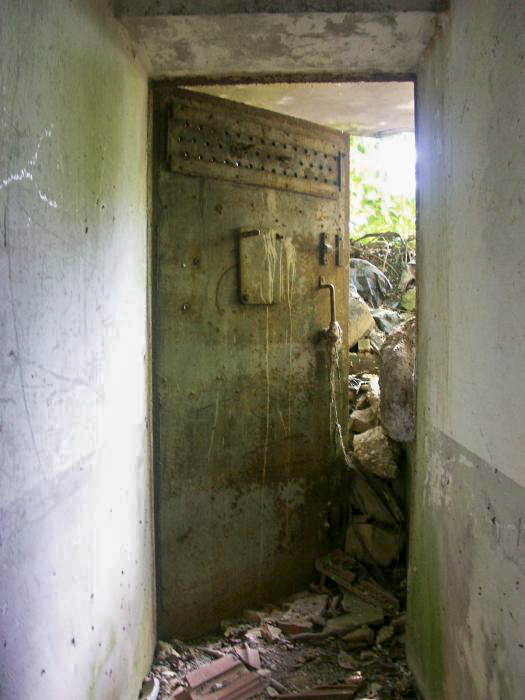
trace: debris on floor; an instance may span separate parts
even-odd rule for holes
[[[260,610],[246,610],[240,620],[223,622],[223,634],[185,643],[176,639],[158,644],[150,680],[158,680],[160,688],[159,700],[247,700],[252,697],[263,698],[326,700],[341,698],[360,700],[396,700],[417,698],[411,675],[406,666],[404,650],[404,607],[406,580],[403,566],[381,569],[363,564],[342,551],[336,551],[316,562],[319,581],[276,606],[265,606]]]

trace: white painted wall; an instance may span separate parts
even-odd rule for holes
[[[429,698],[472,698],[478,700],[514,700],[525,695],[525,611],[522,600],[525,583],[525,470],[523,466],[525,402],[525,165],[525,4],[520,0],[463,0],[453,3],[451,14],[427,54],[418,78],[418,125],[421,207],[418,261],[419,296],[418,411],[418,458],[413,496],[410,659]]]
[[[3,0],[0,23],[0,492],[0,697],[48,700],[69,697],[101,700],[134,698],[150,661],[154,636],[154,617],[151,495],[146,418],[147,282],[146,200],[147,80],[128,47],[125,34],[100,0]]]

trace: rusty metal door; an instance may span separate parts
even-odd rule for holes
[[[155,399],[158,616],[160,636],[190,637],[216,627],[221,620],[255,604],[278,598],[311,579],[315,557],[329,549],[341,470],[334,441],[335,412],[344,430],[347,424],[346,353],[342,353],[335,391],[330,388],[330,364],[322,333],[330,323],[329,289],[319,287],[320,276],[335,287],[336,312],[346,338],[347,322],[348,274],[346,237],[348,210],[348,143],[342,132],[160,83],[154,89],[154,165],[153,169],[154,265],[154,391]]]

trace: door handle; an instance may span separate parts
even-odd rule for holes
[[[330,326],[336,324],[336,313],[335,290],[335,285],[331,283],[326,283],[324,276],[319,276],[319,288],[324,289],[329,289],[330,295],[330,307],[331,317]]]

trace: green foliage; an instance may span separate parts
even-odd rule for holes
[[[378,139],[350,136],[350,237],[358,238],[368,233],[375,233],[391,231],[398,233],[405,239],[415,236],[415,195],[394,193],[388,189],[386,181],[386,168],[382,161],[382,139]],[[411,143],[408,138],[397,144],[398,150],[403,155],[404,141],[406,141],[406,167],[411,168]]]

